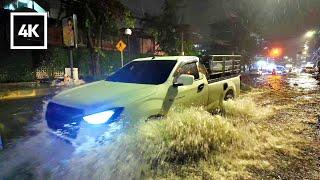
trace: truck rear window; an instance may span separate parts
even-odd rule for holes
[[[160,60],[162,61],[154,60],[151,60],[147,61],[135,61],[131,62],[122,68],[117,71],[106,79],[107,81],[118,82],[128,83],[145,84],[153,84],[155,85],[164,83],[168,78],[176,63],[176,61],[168,60]]]

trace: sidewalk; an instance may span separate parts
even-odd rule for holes
[[[22,99],[27,98],[41,97],[44,96],[51,94],[58,90],[64,89],[65,88],[69,88],[85,84],[85,81],[81,80],[77,80],[79,81],[75,81],[70,84],[70,81],[57,81],[59,82],[54,81],[50,83],[29,82],[9,83],[0,83],[0,100]]]
[[[50,87],[50,85],[46,84],[40,84],[36,82],[20,82],[18,83],[1,83],[0,86],[0,100],[5,100],[18,99],[29,98],[45,96],[49,94],[54,92],[57,88],[55,87]]]

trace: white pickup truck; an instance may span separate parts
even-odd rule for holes
[[[240,91],[240,56],[209,56],[205,58],[200,62],[198,57],[192,56],[168,56],[166,57],[153,57],[137,59],[132,61],[108,77],[107,79],[73,88],[62,92],[52,98],[47,107],[46,116],[48,127],[60,135],[73,139],[90,134],[97,136],[113,126],[117,122],[121,122],[124,116],[130,122],[166,115],[170,108],[177,105],[192,106],[202,106],[209,109],[218,107],[221,101],[238,96]]]

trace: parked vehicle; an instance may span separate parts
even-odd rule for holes
[[[315,72],[315,69],[312,67],[305,67],[304,70],[305,73],[307,73],[311,74]]]
[[[240,92],[240,56],[210,56],[206,60],[202,60],[203,66],[199,61],[199,57],[189,56],[175,56],[171,57],[153,57],[137,59],[129,63],[104,80],[84,85],[67,90],[53,97],[47,106],[46,115],[47,125],[57,135],[69,140],[78,143],[82,143],[84,138],[91,137],[97,138],[103,134],[109,133],[115,129],[120,129],[127,123],[135,123],[141,120],[147,120],[151,118],[165,116],[170,109],[175,106],[202,106],[209,109],[218,107],[221,101],[236,97]],[[223,68],[218,70],[214,64],[220,63]],[[117,123],[119,127],[115,128]]]
[[[303,66],[302,71],[302,72],[311,74],[315,72],[315,67],[314,66],[316,65],[309,63],[307,63],[307,64]]]
[[[285,67],[283,66],[278,66],[280,65],[276,66],[276,67],[275,71],[276,75],[283,75],[287,74],[287,71]]]

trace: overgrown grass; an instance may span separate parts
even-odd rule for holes
[[[273,178],[280,177],[272,172],[279,172],[279,168],[288,172],[292,167],[290,159],[299,160],[301,150],[295,145],[305,141],[293,133],[302,125],[297,123],[291,123],[291,127],[286,127],[276,114],[289,107],[261,106],[256,104],[253,99],[246,95],[234,101],[224,102],[223,115],[214,115],[199,107],[185,108],[177,108],[171,111],[165,119],[148,121],[138,125],[116,142],[90,151],[89,155],[73,157],[67,172],[58,176],[80,179],[143,179],[148,178],[163,179],[255,179],[264,177]],[[251,92],[250,96],[256,97]]]
[[[227,117],[235,118],[245,120],[251,120],[249,121],[256,120],[263,120],[273,114],[273,107],[268,106],[263,108],[258,106],[253,100],[252,98],[244,97],[246,98],[242,98],[235,100],[237,101],[230,101],[224,102],[223,107],[224,105],[224,111]]]
[[[251,166],[265,169],[272,168],[267,160],[263,158],[262,151],[271,147],[269,138],[274,138],[272,134],[262,130],[263,129],[257,122],[262,121],[273,115],[273,111],[272,107],[261,107],[255,104],[253,100],[247,97],[224,103],[225,116],[213,115],[201,108],[173,109],[164,120],[155,120],[142,123],[133,129],[116,143],[97,149],[88,156],[79,157],[72,160],[67,174],[71,177],[88,178],[114,178],[118,179],[135,178],[139,179],[143,177],[164,178],[174,179],[181,178],[203,178],[207,179],[224,178],[250,178],[251,174],[246,169]],[[85,172],[79,172],[80,169],[89,169]]]

